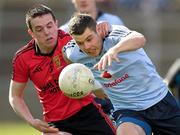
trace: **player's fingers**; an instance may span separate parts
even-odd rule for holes
[[[104,27],[101,34],[103,35],[103,37],[104,39],[107,35],[106,29]]]
[[[107,64],[108,58],[108,56],[107,56],[103,58],[102,65],[101,69],[104,70]]]
[[[108,56],[104,56],[101,60],[101,64],[99,68],[100,70],[104,70],[107,64]]]
[[[95,68],[99,70],[102,70],[103,59],[101,59],[98,63],[94,65],[94,69]]]
[[[98,63],[97,63],[92,67],[96,69],[98,68]]]
[[[39,123],[40,126],[45,128],[49,128],[49,124],[47,122],[41,121]]]
[[[59,132],[55,133],[42,133],[42,135],[73,135],[71,133],[63,132]]]
[[[112,58],[110,57],[108,57],[108,66],[110,66],[112,62]]]
[[[100,62],[99,62],[92,67],[99,70],[100,70],[99,67]]]
[[[104,30],[102,26],[103,25],[99,26],[100,25],[96,26],[96,29],[99,35],[103,38],[105,37],[104,32]]]
[[[106,24],[105,29],[105,35],[107,36],[110,30],[110,28],[109,24]]]
[[[42,131],[45,133],[55,133],[59,132],[58,128],[52,127],[42,127]]]
[[[63,132],[59,132],[59,134],[57,135],[73,135],[71,133]]]
[[[101,58],[99,62],[98,61],[97,66],[98,70],[102,70],[102,68],[103,58]]]
[[[114,60],[117,62],[120,62],[119,58],[115,57],[114,56]]]

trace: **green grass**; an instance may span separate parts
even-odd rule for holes
[[[24,123],[16,122],[18,123],[12,122],[14,123],[8,122],[3,122],[5,123],[0,123],[0,135],[40,135],[42,134],[38,131],[34,129],[30,126],[28,124]]]

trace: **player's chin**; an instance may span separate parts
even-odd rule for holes
[[[92,57],[97,57],[99,55],[97,53],[93,52],[88,52],[87,54]]]

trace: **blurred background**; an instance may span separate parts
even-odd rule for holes
[[[123,21],[128,28],[138,31],[144,34],[147,39],[147,44],[144,48],[149,56],[157,67],[157,70],[163,78],[166,74],[169,68],[174,61],[176,59],[180,57],[180,0],[97,0],[99,9],[120,16]],[[9,122],[21,122],[21,119],[14,113],[9,104],[8,99],[8,91],[9,83],[11,76],[11,64],[12,58],[17,49],[26,44],[30,38],[27,32],[25,21],[25,14],[27,10],[31,6],[36,3],[40,3],[45,4],[54,10],[55,15],[56,15],[60,25],[64,24],[70,17],[74,13],[74,8],[70,0],[0,0],[0,66],[0,93],[0,123]],[[28,84],[28,88],[25,92],[25,97],[33,115],[39,118],[43,117],[41,116],[42,112],[41,107],[37,98],[36,92],[32,86],[32,84]],[[0,135],[7,135],[2,133],[0,128]]]

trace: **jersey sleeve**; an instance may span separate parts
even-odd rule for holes
[[[108,44],[111,45],[113,45],[109,47],[111,47],[115,45],[124,38],[132,33],[132,31],[127,28],[128,27],[116,25],[112,25],[112,30],[109,35],[107,39],[108,42],[112,42]]]
[[[76,47],[77,46],[75,40],[71,39],[73,40],[71,40],[64,46],[63,51],[64,54],[67,59],[73,62],[75,62],[75,60],[73,58],[75,57],[72,52],[74,52],[74,50]]]
[[[25,61],[20,55],[19,57],[15,57],[13,60],[12,64],[13,64],[12,80],[19,82],[27,82],[28,80],[28,75],[29,75],[28,71],[28,67]]]

